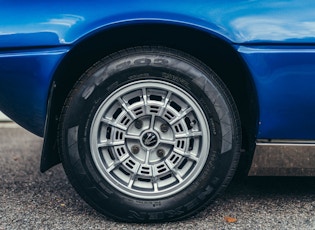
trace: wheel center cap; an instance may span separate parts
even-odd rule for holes
[[[156,134],[152,132],[147,132],[143,135],[142,139],[142,143],[147,147],[152,147],[156,145],[158,141],[158,138]]]

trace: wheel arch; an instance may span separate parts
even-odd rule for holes
[[[252,151],[257,131],[258,117],[258,111],[256,91],[249,72],[245,64],[232,45],[213,35],[197,29],[182,26],[153,23],[155,24],[142,24],[121,26],[98,32],[79,41],[69,52],[61,62],[54,75],[48,104],[48,108],[44,138],[44,142],[40,169],[43,172],[60,162],[56,140],[57,141],[58,123],[63,104],[68,94],[75,83],[82,74],[99,59],[112,53],[127,48],[137,46],[150,45],[163,46],[183,51],[199,59],[215,71],[223,81],[229,89],[237,105],[241,118],[243,134],[243,149]]]

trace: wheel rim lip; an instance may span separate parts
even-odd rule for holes
[[[154,80],[144,80],[131,82],[122,86],[110,94],[101,104],[95,114],[91,124],[90,135],[90,148],[93,160],[98,171],[109,184],[121,192],[132,197],[144,199],[158,199],[170,196],[181,191],[191,184],[195,180],[202,170],[207,160],[210,148],[210,129],[205,115],[199,103],[186,91],[172,83],[160,80]],[[114,176],[107,172],[106,166],[100,156],[98,144],[99,134],[98,134],[101,124],[101,120],[108,108],[114,104],[117,99],[132,92],[144,88],[149,89],[166,90],[170,91],[175,95],[181,97],[188,105],[193,107],[193,111],[198,119],[202,131],[201,140],[201,152],[199,155],[198,160],[189,175],[185,177],[183,181],[164,189],[157,191],[148,191],[130,188],[127,186],[119,182]],[[160,144],[156,144],[153,148],[157,147]],[[143,132],[139,138],[139,139],[143,137]],[[145,116],[149,116],[147,113]],[[140,139],[139,142],[143,142]]]

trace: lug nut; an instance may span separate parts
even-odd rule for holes
[[[136,145],[133,145],[131,148],[131,152],[134,154],[138,154],[140,150],[140,147]]]
[[[135,122],[135,126],[137,129],[141,129],[143,125],[143,122],[140,120],[136,120]]]
[[[158,149],[157,152],[157,156],[161,158],[165,156],[165,151],[162,149]]]
[[[169,127],[168,125],[164,123],[165,124],[161,124],[160,129],[163,133],[166,133],[168,131]]]

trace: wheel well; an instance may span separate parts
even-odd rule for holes
[[[82,74],[97,61],[106,56],[114,52],[130,47],[148,45],[158,45],[180,50],[189,54],[199,59],[213,69],[223,81],[229,89],[237,105],[241,118],[243,133],[243,149],[252,151],[257,130],[258,111],[255,87],[244,63],[232,46],[224,41],[213,36],[205,32],[190,28],[172,25],[148,24],[140,25],[126,26],[115,28],[100,32],[79,41],[70,51],[60,64],[54,76],[52,90],[49,102],[48,120],[46,125],[45,136],[41,165],[41,172],[45,171],[54,165],[60,163],[56,140],[57,136],[58,122],[64,101],[75,83]]]

